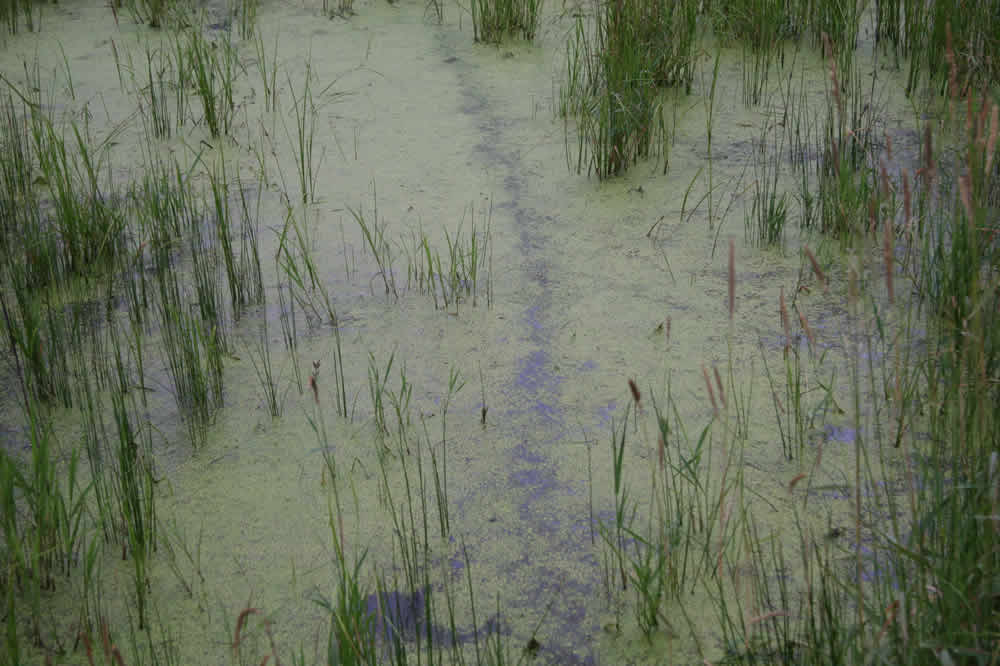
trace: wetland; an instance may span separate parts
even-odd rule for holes
[[[863,2],[634,0],[542,4],[533,0],[217,2],[7,0],[0,12],[0,313],[0,482],[4,663],[103,664],[427,664],[904,663],[994,663],[999,656],[996,580],[1000,555],[1000,332],[997,264],[1000,187],[997,51],[1000,17],[988,3]]]

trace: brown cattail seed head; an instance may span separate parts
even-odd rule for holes
[[[810,248],[807,245],[804,249],[815,275],[822,286],[826,289],[828,282],[825,275],[820,266],[818,261]]]
[[[634,380],[629,378],[628,382],[629,388],[634,401],[638,406],[641,401],[641,395],[639,390]]]

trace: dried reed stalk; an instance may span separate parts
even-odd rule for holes
[[[702,367],[703,375],[715,416],[718,417],[719,411],[715,396],[713,387],[709,377],[707,369],[703,363]]]
[[[720,374],[717,367],[713,366],[713,370],[719,394],[720,400],[722,404],[723,408],[727,408],[727,403],[724,389]]]
[[[809,260],[814,273],[819,281],[822,287],[826,290],[828,286],[828,281],[817,259],[809,247],[805,246],[804,250]]]
[[[641,400],[641,395],[639,390],[634,380],[629,378],[628,382],[629,388],[634,401],[637,407],[640,406]]]
[[[813,349],[815,345],[815,341],[813,333],[806,318],[801,311],[796,310],[802,327],[805,332],[810,345],[810,349]]]
[[[241,612],[238,617],[234,633],[234,638],[232,646],[234,656],[239,662],[239,649],[241,641],[241,633],[244,626],[247,622],[250,615],[259,613],[259,609],[247,607]]]
[[[970,227],[974,227],[974,211],[971,192],[971,185],[968,173],[963,173],[959,178],[959,185],[960,197],[967,216]]]

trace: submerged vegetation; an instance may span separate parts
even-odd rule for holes
[[[172,585],[217,628],[234,663],[524,663],[546,650],[542,633],[591,628],[548,626],[550,605],[516,627],[504,611],[510,581],[487,580],[466,539],[502,519],[471,526],[466,512],[474,493],[455,499],[459,470],[476,463],[459,422],[473,412],[484,433],[513,394],[543,381],[525,369],[516,392],[487,392],[481,361],[510,362],[474,345],[482,402],[462,412],[467,358],[435,356],[438,389],[421,393],[411,360],[379,338],[386,329],[352,318],[351,306],[367,298],[383,310],[373,320],[408,307],[434,312],[433,331],[405,331],[406,338],[452,340],[451,323],[496,316],[495,253],[513,271],[508,235],[529,248],[537,239],[500,221],[491,196],[463,205],[459,220],[397,231],[414,208],[387,208],[375,189],[334,202],[343,241],[339,252],[330,249],[324,131],[334,118],[322,102],[341,98],[313,67],[266,53],[255,0],[230,9],[239,37],[178,4],[134,0],[127,14],[157,35],[137,54],[114,47],[117,82],[135,111],[101,127],[89,102],[78,101],[66,54],[63,106],[37,60],[0,76],[0,308],[8,411],[20,420],[0,449],[0,580],[5,662],[184,663],[184,640],[162,616]],[[764,376],[740,352],[740,264],[729,240],[721,352],[690,373],[690,349],[674,349],[669,315],[653,332],[668,363],[662,384],[649,387],[621,376],[622,415],[610,422],[610,448],[586,444],[589,546],[581,588],[613,618],[586,640],[611,646],[644,636],[642,659],[739,663],[993,663],[998,659],[1000,542],[1000,304],[997,14],[982,3],[879,2],[873,7],[841,2],[611,0],[552,17],[567,37],[557,99],[571,171],[612,181],[637,165],[654,163],[667,172],[684,108],[705,108],[706,168],[697,168],[679,206],[682,224],[706,207],[712,258],[728,210],[741,205],[748,246],[799,257],[799,277],[772,300],[773,320],[756,345]],[[202,563],[203,534],[192,541],[163,502],[178,502],[167,466],[180,458],[208,475],[240,456],[239,444],[219,441],[220,420],[242,420],[252,408],[267,416],[253,427],[265,433],[297,418],[310,432],[295,482],[318,498],[324,551],[307,555],[308,572],[291,563],[291,604],[211,599]],[[909,162],[889,137],[876,93],[882,74],[861,64],[891,54],[920,118]],[[762,114],[725,211],[713,167],[719,151],[718,103]],[[473,0],[474,40],[535,39],[543,16],[541,2]],[[7,38],[40,28],[41,3],[9,0],[0,9]],[[838,324],[809,324],[812,292],[843,311]],[[314,648],[287,628],[313,613],[321,622]],[[822,70],[819,93],[811,98],[800,64],[811,56]],[[257,62],[263,113],[249,118],[255,96],[245,62]],[[740,66],[739,92],[718,88],[723,65]],[[532,289],[551,289],[547,266],[532,264]],[[126,157],[114,148],[131,131],[144,148]],[[847,468],[828,470],[835,445],[847,444]],[[350,17],[354,3],[342,1],[322,14]],[[303,603],[298,576],[314,581]],[[511,344],[537,344],[537,329]],[[877,41],[860,44],[868,21]],[[552,659],[593,658],[555,651]],[[274,140],[282,122],[288,142]]]

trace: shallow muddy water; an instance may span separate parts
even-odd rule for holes
[[[602,183],[569,170],[564,122],[554,114],[570,17],[557,6],[547,7],[539,44],[475,45],[467,10],[449,4],[443,25],[433,24],[421,3],[365,2],[349,20],[323,18],[317,5],[263,3],[256,22],[267,50],[277,43],[279,110],[267,113],[253,45],[239,41],[238,115],[231,139],[211,141],[205,127],[188,123],[177,136],[146,149],[195,163],[196,180],[207,188],[206,170],[218,161],[256,193],[260,175],[255,150],[266,156],[260,241],[267,305],[232,324],[233,353],[225,365],[225,403],[201,448],[192,448],[174,403],[162,353],[149,352],[147,384],[156,456],[159,537],[174,544],[176,568],[162,546],[152,558],[150,603],[185,664],[230,660],[232,628],[241,609],[254,606],[269,615],[278,649],[314,661],[325,647],[328,618],[313,599],[335,592],[334,524],[324,450],[336,458],[345,545],[350,557],[367,552],[363,577],[374,592],[375,573],[391,575],[398,562],[381,470],[400,502],[402,465],[413,465],[420,437],[446,459],[451,539],[431,539],[437,587],[459,590],[459,637],[470,640],[465,568],[470,566],[479,622],[508,636],[516,657],[537,629],[538,663],[688,663],[724,653],[705,592],[692,593],[679,620],[648,644],[623,606],[632,593],[608,593],[599,525],[614,523],[614,501],[610,443],[631,400],[627,381],[633,379],[644,397],[639,423],[628,422],[624,473],[646,517],[650,468],[657,456],[652,401],[665,405],[668,385],[692,445],[714,415],[704,378],[716,369],[742,399],[750,432],[741,436],[745,504],[762,534],[794,544],[789,482],[803,471],[812,473],[808,519],[818,531],[850,526],[854,430],[850,416],[828,408],[810,436],[825,445],[819,467],[814,449],[791,461],[783,455],[765,369],[783,367],[779,291],[795,301],[827,355],[806,371],[810,387],[835,375],[837,404],[846,408],[852,344],[843,284],[846,262],[834,245],[817,251],[834,285],[824,291],[798,252],[804,240],[797,232],[798,206],[792,201],[785,251],[756,249],[745,242],[743,220],[754,172],[747,165],[769,109],[742,105],[739,52],[725,50],[717,88],[711,168],[706,158],[705,101],[713,59],[700,57],[692,93],[673,100],[674,139],[665,176],[661,164],[639,163],[625,177]],[[112,51],[131,53],[136,69],[166,34],[114,18],[105,6],[69,4],[45,6],[41,33],[8,37],[0,52],[0,73],[23,86],[24,62],[38,61],[44,90],[55,91],[51,112],[87,120],[98,141],[121,125],[108,159],[116,181],[139,177],[145,137],[125,67],[123,92]],[[299,95],[308,71],[317,99],[315,202],[303,209],[317,268],[338,313],[350,419],[336,414],[334,329],[298,311],[300,386],[282,342],[277,290],[284,279],[274,264],[288,199],[297,197],[292,94]],[[477,298],[438,308],[430,295],[406,284],[407,246],[420,231],[439,249],[474,224],[489,253]],[[398,390],[402,370],[412,387],[409,461],[381,453],[369,388],[369,362],[384,371],[391,357],[388,387]],[[869,63],[862,72],[877,71],[881,125],[903,155],[912,142],[911,118],[894,73]],[[108,547],[100,576],[105,612],[124,637],[131,597],[127,563]],[[261,319],[267,320],[284,415],[271,420],[250,358]],[[389,293],[351,210],[383,226],[393,244],[397,297]],[[50,597],[52,635],[73,636],[74,585],[66,583]],[[9,450],[23,452],[27,440],[15,393],[7,391],[2,438]],[[808,47],[798,57],[811,104],[822,109],[825,69]],[[76,446],[81,419],[68,410],[55,418],[62,451]],[[735,244],[735,312],[729,321],[729,240]],[[404,638],[423,626],[421,617],[395,617]],[[411,603],[403,589],[393,591],[397,610]],[[715,189],[710,213],[706,195],[710,167]],[[305,381],[318,361],[315,397]],[[713,426],[717,448],[727,426],[719,419]],[[447,399],[451,372],[463,387]],[[76,99],[69,99],[68,64]],[[385,441],[394,448],[395,422]]]

